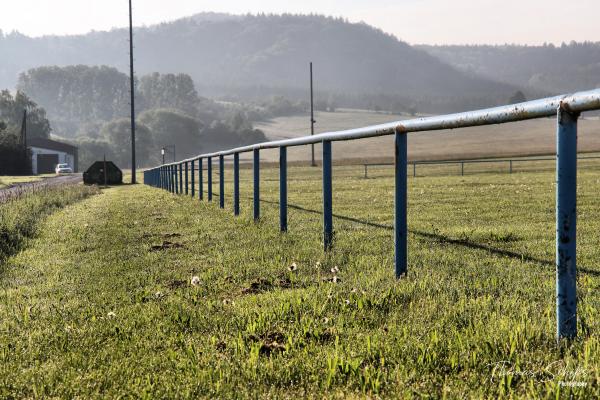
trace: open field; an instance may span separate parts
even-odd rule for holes
[[[579,176],[578,262],[579,268],[579,338],[571,344],[555,344],[554,257],[554,172],[409,178],[409,277],[398,281],[394,280],[392,231],[393,181],[390,169],[379,171],[377,179],[363,179],[357,167],[334,167],[335,249],[324,255],[321,243],[320,168],[289,168],[289,233],[278,233],[278,170],[262,169],[262,222],[254,224],[251,214],[251,170],[241,170],[242,216],[232,216],[230,170],[227,174],[226,210],[219,210],[217,196],[211,204],[139,185],[114,187],[50,215],[26,250],[8,259],[0,271],[0,397],[165,398],[295,398],[430,397],[439,398],[559,398],[600,396],[600,250],[597,233],[600,229],[599,184],[598,170],[582,169]],[[197,287],[189,283],[193,275],[200,277]],[[296,272],[287,268],[296,262]]]
[[[556,123],[555,117],[506,124],[441,131],[423,132],[409,135],[408,142],[409,160],[436,160],[523,156],[542,154],[554,154],[556,145],[555,141]],[[315,126],[316,133],[341,130],[407,119],[412,117],[347,110],[333,113],[317,112],[315,118],[318,122]],[[352,141],[332,143],[334,159],[389,160],[393,157],[393,135]],[[256,128],[263,130],[270,140],[281,139],[302,136],[310,133],[309,116],[294,116],[276,118],[269,122],[256,124]],[[600,119],[596,118],[584,118],[579,121],[579,152],[589,152],[600,151]],[[288,148],[288,161],[310,160],[310,146]],[[261,159],[268,161],[275,161],[279,158],[277,151],[266,151],[261,153]],[[316,159],[321,159],[321,146],[315,145]]]

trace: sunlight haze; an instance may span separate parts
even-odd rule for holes
[[[593,0],[581,0],[568,3],[556,0],[506,1],[488,0],[473,1],[459,0],[451,2],[440,0],[373,0],[369,1],[349,0],[261,1],[224,0],[220,1],[170,0],[166,9],[164,0],[134,0],[134,22],[136,26],[149,25],[172,20],[202,12],[220,12],[237,14],[254,13],[316,13],[347,18],[352,22],[363,21],[412,44],[502,44],[506,43],[529,44],[556,43],[575,41],[600,41],[597,18],[600,13],[600,2]],[[127,0],[82,1],[78,0],[19,0],[5,3],[0,16],[0,28],[5,34],[15,30],[30,36],[76,34],[127,26]]]

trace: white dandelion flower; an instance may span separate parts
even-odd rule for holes
[[[191,284],[192,286],[196,286],[200,285],[200,278],[197,276],[193,276],[191,279]]]

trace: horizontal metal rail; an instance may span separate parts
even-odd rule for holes
[[[555,161],[556,157],[545,157],[541,158],[521,158],[499,159],[476,159],[454,160],[426,161],[416,161],[410,162],[407,164],[413,166],[413,177],[416,177],[416,165],[423,165],[432,166],[439,165],[461,165],[461,174],[464,174],[464,164],[471,164],[502,163],[509,163],[509,173],[513,173],[513,163],[539,162],[540,161]],[[368,167],[376,167],[393,166],[396,164],[389,162],[388,163],[382,162],[376,163],[362,163],[364,170],[364,178],[368,178]],[[600,156],[586,156],[582,157],[578,157],[577,160],[589,160],[600,159]]]
[[[600,89],[575,93],[510,105],[473,111],[430,117],[426,117],[393,122],[361,128],[334,132],[330,132],[290,139],[266,142],[200,155],[184,160],[162,165],[174,165],[194,159],[232,155],[236,153],[243,153],[255,150],[289,147],[320,143],[324,141],[341,141],[350,140],[401,133],[452,129],[506,123],[546,117],[555,116],[558,108],[561,104],[571,112],[576,113],[600,109]]]
[[[287,147],[322,143],[323,175],[323,240],[325,252],[332,247],[335,239],[332,216],[332,142],[395,134],[394,159],[395,170],[394,219],[395,255],[394,260],[396,276],[401,277],[407,275],[407,184],[407,133],[414,132],[450,129],[506,123],[556,115],[557,120],[556,191],[556,329],[557,339],[575,337],[577,332],[576,259],[577,122],[580,112],[600,109],[600,89],[475,111],[401,121],[361,128],[261,143],[201,155],[177,162],[166,164],[144,171],[144,183],[179,194],[188,193],[188,174],[192,174],[192,183],[198,164],[199,199],[203,200],[203,185],[204,159],[207,164],[208,200],[212,201],[213,171],[213,160],[219,159],[219,206],[224,209],[224,158],[233,154],[234,182],[233,210],[235,215],[240,213],[239,192],[239,154],[253,151],[254,219],[260,220],[260,164],[259,151],[265,149],[279,149],[280,189],[280,231],[287,232]],[[498,160],[494,162],[506,162],[511,160]]]

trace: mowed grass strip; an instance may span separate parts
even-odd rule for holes
[[[136,397],[159,398],[192,397],[221,398],[268,397],[284,398],[361,397],[403,398],[408,397],[598,397],[600,393],[599,302],[600,271],[598,177],[594,171],[582,171],[579,177],[579,338],[569,345],[555,345],[554,266],[554,175],[549,172],[506,175],[483,174],[465,177],[426,177],[409,180],[409,277],[398,281],[393,278],[393,240],[392,236],[393,180],[389,173],[367,181],[348,167],[334,168],[335,248],[328,254],[322,252],[320,169],[290,168],[288,234],[278,233],[278,171],[265,169],[262,175],[262,219],[257,225],[251,220],[251,171],[242,170],[242,216],[233,217],[231,197],[226,195],[226,210],[218,209],[218,196],[211,204],[140,185],[112,188],[51,215],[30,247],[9,260],[0,278],[0,397]],[[226,192],[231,193],[231,171],[227,172]],[[200,277],[197,285],[190,284],[193,276]]]

